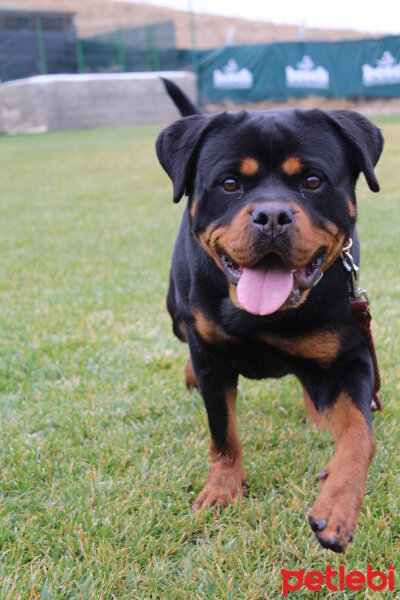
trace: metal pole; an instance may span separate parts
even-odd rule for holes
[[[126,66],[126,64],[124,48],[122,32],[119,28],[117,34],[117,44],[118,60],[120,67],[121,71],[125,72],[127,71]]]
[[[48,75],[47,59],[43,33],[41,21],[40,19],[37,19],[36,24],[36,31],[38,46],[38,50],[41,69],[42,74]]]
[[[77,67],[78,73],[84,73],[85,71],[84,54],[82,40],[78,38],[76,29],[74,29],[75,37],[76,52],[77,62]]]

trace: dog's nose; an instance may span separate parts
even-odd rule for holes
[[[273,236],[279,235],[289,228],[293,221],[293,214],[292,210],[283,204],[270,202],[268,203],[260,204],[254,209],[251,215],[251,221],[258,229],[262,229],[264,233]]]

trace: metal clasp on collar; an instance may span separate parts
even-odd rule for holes
[[[360,271],[359,267],[355,264],[354,259],[350,252],[353,243],[351,238],[349,238],[348,242],[342,249],[341,256],[343,265],[345,269],[350,275],[351,293],[352,297],[356,299],[365,299],[369,305],[369,300],[367,290],[360,287],[359,284],[359,275]]]

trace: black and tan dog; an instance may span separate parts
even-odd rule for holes
[[[384,145],[380,131],[364,117],[352,111],[288,110],[225,112],[210,116],[201,114],[173,83],[164,83],[184,117],[161,132],[156,144],[159,161],[173,182],[174,203],[186,193],[188,200],[174,250],[167,303],[176,336],[189,344],[190,356],[185,372],[188,387],[197,386],[205,402],[211,434],[211,467],[194,507],[225,506],[242,492],[245,482],[235,409],[238,375],[257,379],[294,374],[303,386],[307,414],[320,426],[327,427],[336,441],[336,453],[319,476],[322,487],[308,520],[321,545],[342,553],[353,536],[361,507],[368,468],[375,452],[371,421],[371,398],[373,394],[373,367],[366,339],[350,308],[348,277],[340,258],[343,248],[352,237],[354,259],[360,260],[355,226],[357,215],[355,187],[360,172],[364,173],[370,189],[376,192],[380,189],[373,171]]]

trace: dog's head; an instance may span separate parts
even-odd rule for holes
[[[383,149],[383,139],[379,129],[361,115],[350,111],[288,110],[262,112],[244,111],[236,113],[221,113],[214,116],[196,115],[179,120],[162,132],[157,141],[157,153],[161,163],[173,182],[175,203],[186,193],[189,197],[189,212],[192,230],[204,249],[226,275],[231,287],[231,298],[242,308],[251,313],[264,315],[287,308],[299,306],[306,298],[310,290],[338,257],[345,242],[351,236],[357,216],[355,186],[359,173],[363,172],[371,190],[378,191],[379,186],[373,170]]]

